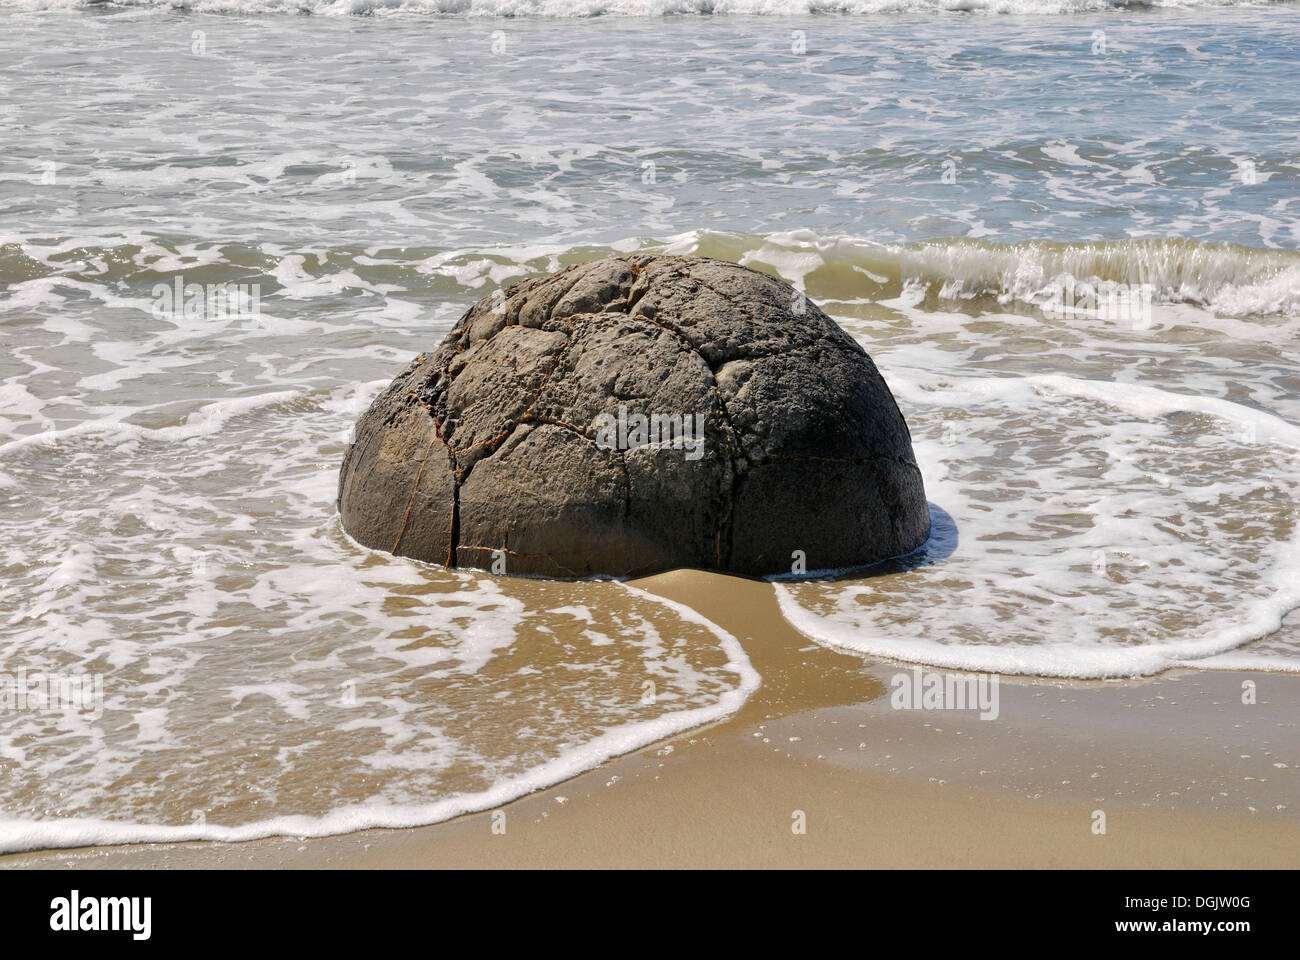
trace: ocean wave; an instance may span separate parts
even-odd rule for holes
[[[0,853],[91,844],[328,835],[372,827],[413,826],[489,809],[740,709],[762,682],[737,638],[687,606],[617,582],[556,583],[448,571],[359,547],[342,533],[333,510],[341,436],[387,380],[325,389],[272,393],[205,404],[182,421],[151,428],[116,422],[94,422],[0,447],[0,501],[22,490],[24,508],[0,512],[0,534],[11,548],[1,561],[0,604],[9,612],[0,639],[0,674],[100,674],[100,700],[93,711],[22,707],[0,712],[0,754],[20,772],[4,791]]]
[[[398,251],[342,246],[315,254],[309,263],[296,254],[276,257],[247,244],[227,244],[216,258],[209,250],[204,265],[228,274],[228,282],[260,282],[263,298],[281,291],[287,296],[346,287],[367,290],[456,296],[493,287],[586,260],[639,253],[711,256],[774,273],[801,288],[816,301],[886,301],[912,289],[940,301],[989,299],[1000,305],[1040,306],[1054,301],[1064,284],[1148,285],[1153,303],[1189,304],[1226,317],[1300,317],[1300,251],[1175,238],[1084,241],[995,241],[961,238],[887,244],[860,237],[823,235],[803,229],[765,235],[696,230],[664,238],[631,238],[610,243],[544,243],[451,249],[411,246]],[[168,252],[174,244],[143,237],[116,245],[102,237],[89,241],[0,240],[0,304],[29,308],[50,298],[52,282],[81,284],[83,293],[141,287],[136,301],[115,296],[115,305],[149,307],[143,292],[187,273]],[[250,264],[261,263],[261,273],[250,273]],[[291,271],[296,288],[285,279]]]
[[[1220,398],[1175,393],[1144,385],[1050,375],[973,377],[937,376],[892,367],[889,382],[908,418],[927,493],[956,523],[938,560],[924,560],[895,576],[774,585],[783,615],[799,632],[826,646],[865,655],[959,670],[1080,678],[1152,675],[1177,666],[1222,669],[1300,670],[1295,650],[1253,651],[1247,645],[1278,632],[1286,615],[1300,605],[1300,532],[1291,515],[1292,494],[1300,477],[1300,425]]]
[[[434,15],[439,16],[581,18],[604,16],[648,17],[678,15],[800,16],[822,14],[863,15],[915,14],[1062,15],[1131,10],[1277,6],[1278,0],[0,0],[0,9],[41,10],[67,10],[102,6],[171,9],[202,13],[269,14],[348,16]]]
[[[131,822],[93,817],[55,817],[40,819],[0,817],[0,853],[114,844],[199,841],[241,842],[275,836],[322,837],[378,828],[400,828],[422,826],[499,807],[526,795],[573,778],[605,762],[694,728],[717,722],[737,712],[762,682],[737,638],[684,605],[625,584],[609,584],[713,634],[727,659],[727,669],[738,679],[735,687],[721,695],[713,705],[663,713],[660,717],[607,729],[580,746],[571,745],[559,756],[515,776],[501,778],[486,790],[443,797],[423,803],[392,804],[380,801],[343,805],[321,815],[285,815],[233,825],[198,823],[183,825]]]
[[[895,297],[908,288],[919,288],[939,299],[960,300],[989,297],[1004,305],[1013,302],[1037,306],[1053,301],[1065,284],[1149,286],[1153,303],[1188,303],[1230,317],[1269,315],[1300,316],[1300,252],[1180,239],[1144,239],[1084,242],[1029,241],[1005,243],[966,239],[939,240],[904,244],[881,244],[850,237],[823,237],[805,230],[769,236],[759,249],[743,253],[741,262],[754,267],[769,265],[787,278],[838,299]]]
[[[89,435],[117,435],[125,439],[149,438],[166,441],[181,441],[216,434],[230,418],[267,406],[284,403],[301,395],[299,391],[279,391],[266,394],[216,401],[206,404],[177,424],[161,427],[148,427],[124,421],[97,420],[84,422],[64,429],[48,429],[40,433],[24,435],[0,444],[0,456],[25,447],[44,444],[49,445]]]

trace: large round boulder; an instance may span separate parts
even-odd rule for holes
[[[862,565],[910,552],[929,536],[929,513],[907,425],[871,358],[848,334],[787,283],[737,265],[707,258],[645,255],[597,260],[517,284],[475,303],[433,352],[416,357],[362,416],[340,472],[339,507],[345,530],[365,546],[440,564],[546,576],[637,575],[675,567],[698,567],[748,574],[789,573],[799,559],[810,570]]]

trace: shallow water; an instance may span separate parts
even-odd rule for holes
[[[777,586],[788,618],[817,641],[865,653],[984,670],[1089,676],[1149,673],[1175,664],[1297,670],[1300,637],[1276,630],[1300,583],[1300,255],[1295,193],[1300,27],[1294,4],[1120,11],[1099,3],[972,4],[988,15],[964,16],[917,2],[903,16],[609,17],[592,20],[427,17],[428,4],[375,17],[260,15],[266,4],[240,0],[233,15],[0,0],[0,509],[0,656],[4,673],[100,674],[99,715],[0,710],[0,850],[98,840],[334,832],[366,825],[423,823],[491,805],[737,707],[758,681],[736,641],[687,610],[609,582],[553,584],[439,570],[363,551],[341,533],[333,507],[336,473],[352,422],[409,357],[434,345],[469,302],[514,279],[606,254],[657,249],[724,257],[785,276],[837,317],[871,351],[909,418],[931,501],[954,526],[926,560],[885,576]],[[1150,285],[1150,315],[1043,312],[1074,281]],[[166,303],[175,282],[247,285],[233,305]],[[996,8],[1084,13],[998,16]]]

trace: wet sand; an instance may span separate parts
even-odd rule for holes
[[[1076,682],[1001,678],[996,720],[968,712],[892,709],[889,679],[912,668],[844,655],[814,645],[784,623],[769,584],[695,571],[678,571],[636,581],[636,585],[691,606],[740,638],[764,683],[737,715],[602,765],[575,779],[493,810],[422,828],[368,831],[318,839],[277,838],[243,843],[147,844],[21,854],[0,858],[0,866],[89,868],[234,867],[1298,867],[1300,856],[1300,676],[1290,674],[1176,671],[1139,681]]]

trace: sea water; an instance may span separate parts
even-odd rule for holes
[[[870,572],[773,584],[788,620],[818,642],[868,655],[985,671],[1088,677],[1136,676],[1179,666],[1296,670],[1300,639],[1283,617],[1300,603],[1300,214],[1297,209],[1300,8],[1292,4],[1075,0],[540,0],[209,0],[172,4],[0,0],[0,674],[99,678],[97,701],[57,710],[11,696],[0,716],[0,850],[130,840],[303,835],[425,823],[492,806],[738,708],[760,682],[736,639],[692,610],[611,581],[556,583],[441,569],[362,550],[341,531],[334,508],[337,470],[354,421],[404,362],[435,345],[470,302],[511,281],[599,256],[658,251],[724,257],[784,277],[825,308],[872,353],[910,423],[936,532],[919,554]]]

